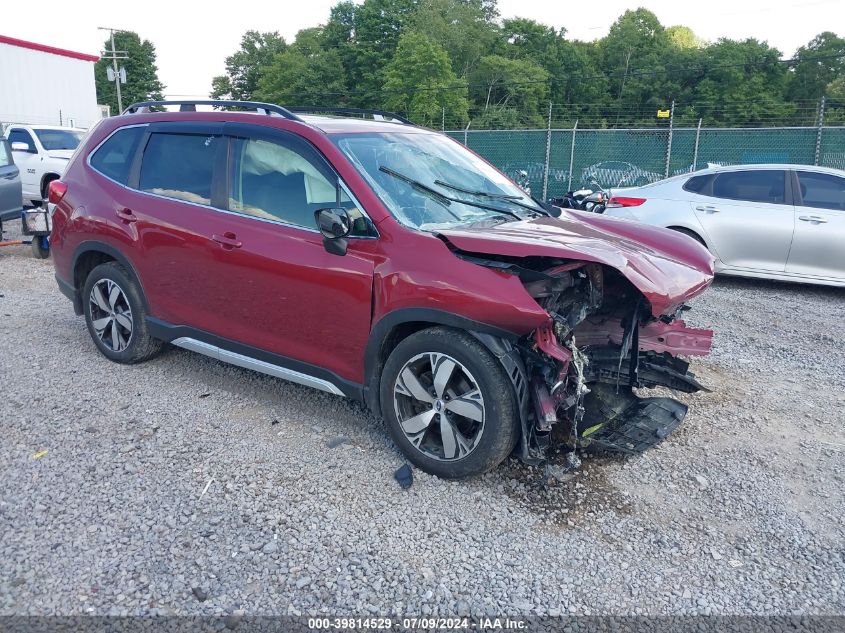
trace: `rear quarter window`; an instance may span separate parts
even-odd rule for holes
[[[126,185],[128,181],[131,164],[139,143],[144,134],[146,128],[141,126],[120,129],[112,134],[92,155],[90,161],[91,167],[111,179],[121,184]]]
[[[690,178],[683,186],[684,190],[695,193],[703,193],[705,190],[712,177],[711,175],[701,175]]]

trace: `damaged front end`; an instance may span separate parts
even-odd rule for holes
[[[705,390],[679,356],[704,355],[710,352],[712,331],[687,327],[680,317],[688,307],[681,303],[669,313],[655,317],[646,298],[619,271],[599,263],[538,258],[510,258],[456,252],[459,257],[518,276],[526,290],[549,315],[549,321],[515,343],[484,341],[500,358],[513,381],[521,409],[522,437],[518,455],[528,463],[538,464],[557,450],[564,449],[570,466],[577,466],[576,448],[588,447],[627,453],[642,452],[670,434],[686,416],[688,406],[669,397],[639,397],[635,389],[662,387],[687,393]]]

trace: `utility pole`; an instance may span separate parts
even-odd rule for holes
[[[115,82],[116,93],[118,106],[118,115],[123,112],[121,91],[120,84],[126,82],[126,72],[124,68],[118,69],[117,59],[128,59],[128,52],[115,50],[114,32],[121,30],[107,27],[98,27],[98,30],[108,30],[110,34],[111,51],[103,51],[102,57],[105,59],[112,59],[112,66],[111,73]]]

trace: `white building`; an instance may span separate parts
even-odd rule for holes
[[[13,123],[72,126],[88,128],[103,116],[97,103],[94,73],[94,63],[100,59],[96,56],[66,50],[0,35],[0,127]]]

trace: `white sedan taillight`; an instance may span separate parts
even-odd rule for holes
[[[612,196],[609,200],[606,206],[608,208],[633,207],[639,206],[646,202],[645,198],[630,197],[622,196]]]

